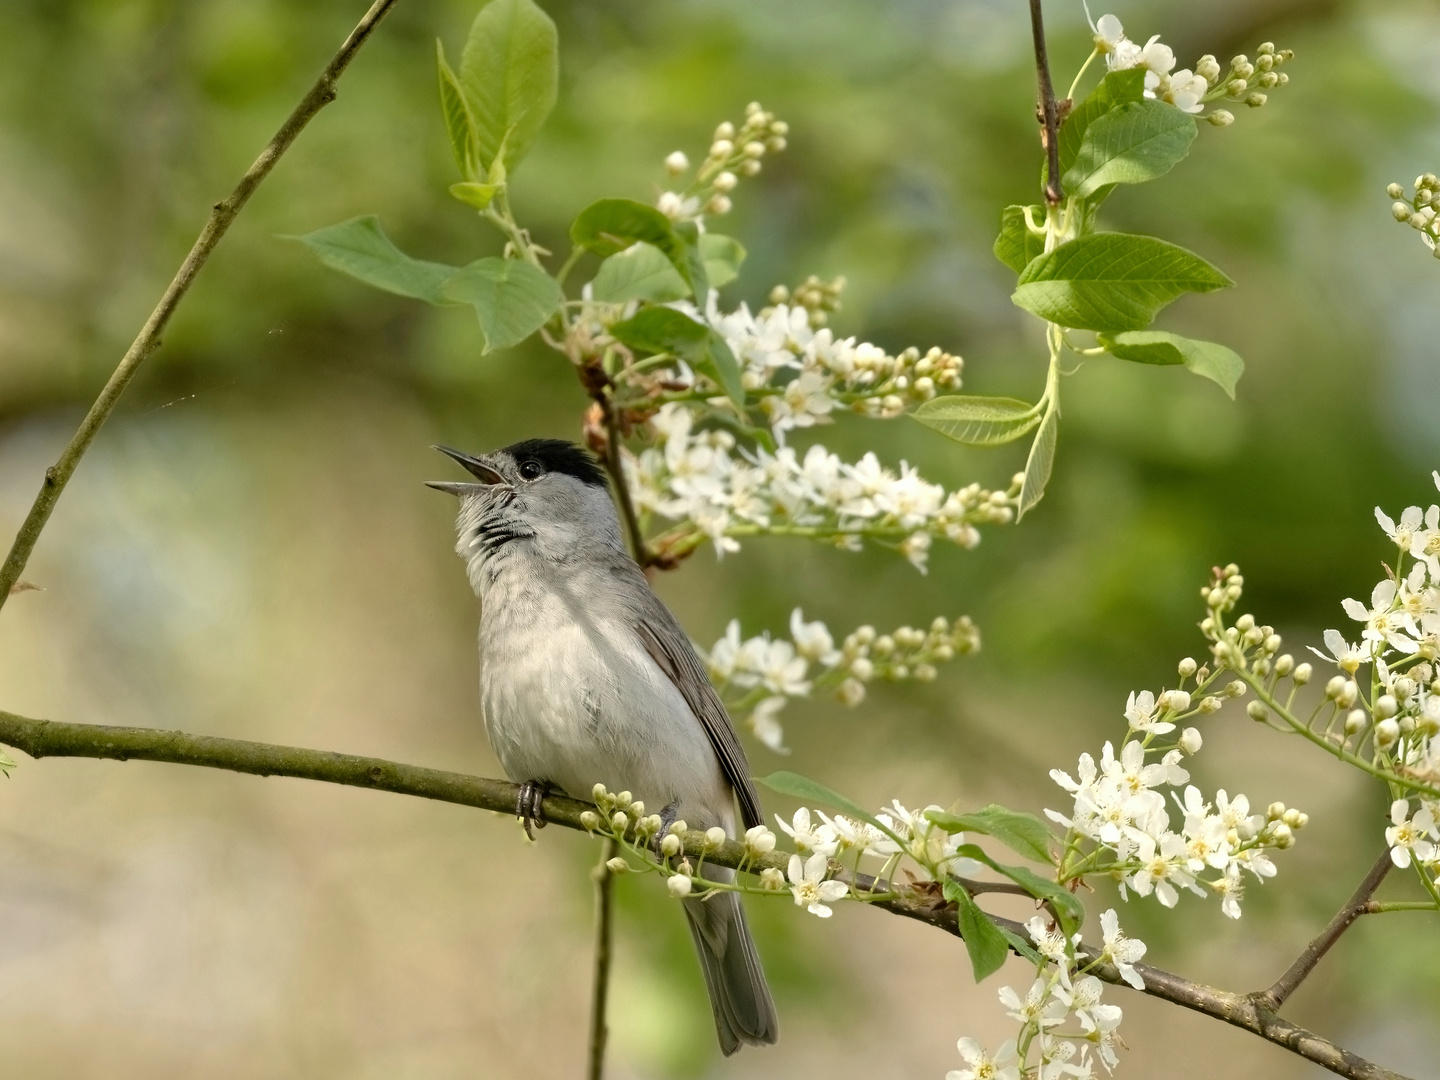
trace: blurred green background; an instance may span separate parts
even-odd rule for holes
[[[1021,527],[991,530],[974,553],[937,546],[927,578],[883,550],[853,555],[772,539],[718,562],[708,547],[657,586],[702,644],[739,615],[747,633],[782,629],[794,605],[844,631],[970,613],[986,644],[929,685],[878,689],[853,713],[824,702],[787,709],[788,759],[751,744],[755,772],[792,767],[867,802],[1064,805],[1045,773],[1119,733],[1126,692],[1166,685],[1180,656],[1200,651],[1197,590],[1212,564],[1239,561],[1249,581],[1245,606],[1300,645],[1341,622],[1340,597],[1367,595],[1386,552],[1371,509],[1429,502],[1440,453],[1440,265],[1388,213],[1384,184],[1440,167],[1440,12],[1434,4],[1236,0],[1184,5],[1135,0],[1116,10],[1135,39],[1159,32],[1185,65],[1273,41],[1296,50],[1290,85],[1225,131],[1203,127],[1191,157],[1164,180],[1111,198],[1101,227],[1157,234],[1195,249],[1235,277],[1237,289],[1175,304],[1160,325],[1235,346],[1250,364],[1236,403],[1184,372],[1096,359],[1066,383],[1059,458],[1048,498]],[[412,255],[457,263],[499,250],[496,235],[444,190],[455,179],[435,98],[433,38],[459,50],[474,0],[402,0],[231,232],[73,481],[24,576],[46,590],[16,596],[0,617],[0,706],[34,717],[171,727],[336,749],[495,775],[476,704],[475,605],[452,550],[451,503],[420,483],[449,473],[430,442],[485,449],[534,434],[575,437],[585,398],[563,361],[534,347],[483,357],[473,317],[366,290],[279,238],[371,211]],[[26,760],[0,791],[0,1053],[7,1076],[495,1078],[579,1075],[585,1058],[592,843],[551,829],[530,849],[512,821],[383,795],[155,765]],[[756,98],[791,123],[790,149],[739,190],[730,222],[751,258],[724,301],[760,303],[773,284],[844,273],[850,283],[836,327],[892,348],[938,345],[965,355],[969,391],[1036,395],[1044,377],[1038,326],[1007,300],[1013,277],[989,253],[1002,205],[1035,199],[1037,162],[1027,16],[1021,0],[553,1],[562,47],[562,102],[512,188],[517,214],[557,252],[573,212],[601,195],[653,197],[669,150],[702,156],[713,126]],[[174,271],[213,201],[228,191],[363,10],[354,0],[8,0],[0,9],[0,529],[9,540],[42,476]],[[875,912],[845,909],[825,925],[781,903],[750,905],[784,1020],[780,1046],[721,1062],[680,915],[645,879],[622,881],[612,1076],[943,1076],[965,1032],[994,1044],[1008,1028],[994,988],[1030,980],[1017,962],[976,989],[960,942]],[[1342,901],[1379,850],[1383,792],[1229,710],[1207,723],[1196,782],[1308,809],[1312,823],[1237,924],[1200,899],[1121,910],[1156,962],[1236,990],[1265,986]],[[1437,1073],[1440,936],[1423,915],[1398,914],[1361,922],[1286,1009],[1293,1017],[1419,1077]],[[1124,1076],[1304,1077],[1319,1073],[1245,1034],[1116,989],[1126,1010]],[[816,436],[853,457],[870,447],[939,481],[1004,486],[1024,451],[969,452],[911,423],[844,420]],[[1090,46],[1080,3],[1048,4],[1056,78],[1062,89]]]

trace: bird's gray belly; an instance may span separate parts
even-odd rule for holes
[[[515,781],[541,780],[574,797],[588,800],[594,784],[602,783],[613,792],[628,790],[653,813],[680,800],[679,812],[693,827],[732,823],[731,794],[707,735],[679,692],[648,655],[631,627],[598,625],[574,618],[573,607],[543,602],[529,604],[524,620],[490,609],[481,623],[481,706],[490,741],[508,776]]]

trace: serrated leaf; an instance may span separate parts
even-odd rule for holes
[[[1001,230],[994,243],[992,250],[999,260],[1018,274],[1035,258],[1044,252],[1045,238],[1030,231],[1025,218],[1026,207],[1013,205],[1005,208],[1002,214]],[[1045,210],[1044,206],[1029,206],[1033,218],[1038,221],[1044,221]]]
[[[1112,333],[1146,328],[1160,309],[1186,292],[1208,293],[1234,284],[1227,276],[1191,251],[1155,238],[1121,233],[1102,233],[1078,237],[1033,260],[1021,273],[1011,301],[1042,318],[1067,327]]]
[[[604,260],[591,283],[592,294],[595,300],[610,303],[620,303],[632,300],[649,300],[660,304],[681,299],[689,295],[689,288],[664,253],[651,244],[640,241]]]
[[[449,192],[456,199],[479,210],[483,210],[488,207],[499,189],[500,185],[474,182],[461,182],[450,185]]]
[[[1084,907],[1069,890],[1055,882],[1041,877],[1026,867],[998,863],[976,844],[961,844],[955,849],[958,855],[976,860],[1020,885],[1036,898],[1048,901],[1054,906],[1062,928],[1067,936],[1074,934],[1084,922]]]
[[[709,289],[708,271],[700,247],[701,237],[696,221],[682,221],[674,223],[673,228],[674,233],[683,246],[683,265],[677,263],[677,268],[690,285],[696,301],[703,307],[707,301]]]
[[[304,243],[325,265],[382,290],[439,305],[450,303],[442,294],[443,284],[457,272],[457,267],[414,259],[399,250],[384,232],[375,215],[364,215],[303,235],[282,237]]]
[[[1041,422],[1042,414],[1028,403],[1014,398],[959,395],[945,395],[924,403],[912,414],[916,420],[956,441],[967,445],[984,446],[1000,445],[1018,439]]]
[[[1054,857],[1049,846],[1057,840],[1044,821],[1034,815],[1009,809],[998,804],[991,804],[979,810],[964,814],[956,814],[940,811],[931,811],[926,814],[927,819],[948,833],[970,831],[979,832],[993,837],[1023,856],[1042,862],[1054,864]]]
[[[974,980],[978,983],[1002,967],[1009,954],[1010,946],[1007,937],[978,906],[968,892],[958,882],[951,880],[944,883],[942,893],[945,899],[957,905],[957,923],[971,961]]]
[[[802,775],[782,770],[763,777],[755,778],[757,782],[775,792],[791,796],[807,803],[818,803],[831,806],[859,820],[865,821],[879,829],[896,842],[904,845],[900,838],[873,815],[846,797]]]
[[[747,253],[743,245],[733,237],[711,232],[707,232],[699,237],[699,251],[705,267],[710,286],[718,289],[736,278]]]
[[[666,307],[645,307],[630,319],[611,325],[608,330],[617,340],[636,349],[651,353],[669,353],[685,359],[693,367],[712,378],[736,404],[743,407],[744,395],[738,362],[722,337],[707,325],[696,321],[678,310]]]
[[[1059,411],[1053,402],[1048,407],[1034,439],[1027,460],[1017,514],[1017,520],[1021,518],[1041,500],[1050,477],[1058,438]]]
[[[1244,372],[1244,361],[1236,352],[1220,344],[1190,339],[1171,333],[1159,331],[1130,331],[1111,336],[1099,335],[1100,344],[1119,359],[1146,364],[1167,365],[1182,364],[1196,374],[1215,382],[1234,400],[1237,381]]]
[[[524,260],[488,257],[474,262],[462,269],[445,283],[444,294],[450,301],[468,303],[474,307],[486,340],[485,353],[517,344],[530,336],[552,316],[564,299],[560,286],[544,271]]]
[[[473,120],[478,163],[486,171],[499,156],[510,170],[525,156],[556,103],[558,86],[558,44],[554,22],[530,0],[492,0],[475,16],[461,58],[459,78]]]
[[[588,206],[573,221],[570,231],[572,242],[602,257],[614,256],[637,242],[648,243],[664,254],[691,292],[703,303],[708,280],[701,254],[665,215],[653,207],[629,199],[602,199]]]
[[[458,78],[450,67],[444,53],[443,43],[436,39],[439,92],[442,110],[453,155],[461,175],[471,180],[476,176],[479,165],[474,121]]]
[[[1057,139],[1061,177],[1065,176],[1074,165],[1088,127],[1099,118],[1117,106],[1144,100],[1144,80],[1145,70],[1137,67],[1108,73],[1088,96],[1074,107],[1060,127]]]
[[[1073,164],[1061,175],[1066,195],[1088,198],[1107,185],[1143,183],[1164,174],[1186,156],[1198,129],[1193,117],[1170,104],[1156,99],[1143,99],[1118,105],[1094,119],[1085,130]]]

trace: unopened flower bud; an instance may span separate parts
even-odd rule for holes
[[[728,837],[726,831],[718,825],[707,830],[705,834],[705,851],[712,851],[718,850],[726,841]]]
[[[1339,707],[1348,709],[1354,705],[1358,698],[1358,686],[1354,680],[1347,680],[1336,698],[1336,702]]]
[[[1193,727],[1188,727],[1182,733],[1179,740],[1179,748],[1188,755],[1193,755],[1199,752],[1203,744],[1202,736],[1199,730]]]
[[[668,155],[665,159],[665,168],[670,175],[677,176],[687,171],[690,165],[687,155],[677,150]]]
[[[733,190],[739,182],[736,174],[727,170],[718,174],[712,182],[712,185],[716,191],[724,193]]]
[[[1356,735],[1365,729],[1369,721],[1367,714],[1361,709],[1354,709],[1348,713],[1344,722],[1344,731],[1347,737]]]
[[[760,160],[748,159],[739,164],[737,168],[741,176],[748,177],[753,177],[759,174],[763,168]]]
[[[742,153],[748,158],[753,159],[757,159],[763,156],[766,148],[763,143],[756,141],[750,141],[745,144],[742,149]]]
[[[915,665],[913,672],[913,678],[921,682],[932,682],[937,676],[937,671],[935,667],[926,663],[920,663]]]
[[[716,139],[712,144],[709,150],[709,156],[714,159],[724,159],[729,157],[734,151],[734,144],[728,139]]]
[[[744,838],[744,843],[747,854],[753,857],[762,856],[774,850],[776,846],[776,838],[774,833],[763,825],[753,827],[746,831]]]
[[[1396,201],[1392,206],[1391,210],[1393,218],[1400,222],[1408,222],[1412,214],[1412,208],[1407,203],[1400,201]]]
[[[850,666],[850,671],[855,678],[866,682],[874,676],[874,665],[868,658],[860,657],[853,661]]]
[[[853,707],[859,704],[865,699],[866,691],[864,684],[856,678],[846,678],[835,691],[836,700],[848,707]]]
[[[717,126],[714,135],[714,140],[732,140],[735,135],[735,128],[731,122],[726,121]]]
[[[1302,827],[1306,817],[1297,809],[1290,807],[1282,817],[1282,821],[1292,829],[1297,829]]]
[[[1294,840],[1293,832],[1288,825],[1282,821],[1276,823],[1271,830],[1272,839],[1276,846],[1283,849],[1293,846]]]
[[[628,808],[632,802],[632,794],[627,789],[614,796],[615,804],[618,808],[623,810]]]
[[[670,826],[668,831],[670,835],[675,835],[683,839],[688,831],[688,824],[683,820],[676,820]]]
[[[1227,110],[1223,109],[1214,109],[1204,115],[1204,119],[1213,126],[1220,127],[1227,127],[1233,123],[1235,118],[1233,114]]]
[[[1287,653],[1282,655],[1277,658],[1274,664],[1274,670],[1276,675],[1282,678],[1290,674],[1294,667],[1294,661],[1293,656]]]
[[[623,858],[617,856],[607,861],[605,865],[609,872],[616,875],[623,874],[630,870],[630,864]]]
[[[1404,191],[1403,187],[1397,183],[1391,182],[1386,189],[1387,195],[1393,199],[1399,199],[1403,197]]]
[[[728,213],[732,208],[732,202],[726,195],[720,194],[716,194],[709,199],[706,205],[706,212],[717,215],[722,215]]]
[[[1198,669],[1196,661],[1193,658],[1187,657],[1180,661],[1178,668],[1178,673],[1182,679],[1192,677]]]
[[[759,874],[760,886],[764,889],[775,891],[783,890],[785,886],[785,877],[778,868],[766,868]]]
[[[1265,705],[1262,702],[1258,701],[1251,701],[1247,706],[1247,712],[1250,717],[1257,722],[1264,721],[1268,718],[1269,713]]]
[[[1190,706],[1190,694],[1182,690],[1170,690],[1161,695],[1160,702],[1161,706],[1176,712],[1183,712],[1188,710]]]
[[[1382,748],[1387,748],[1392,745],[1398,740],[1400,733],[1399,723],[1392,718],[1382,720],[1375,725],[1375,737],[1376,745]]]
[[[1255,628],[1256,623],[1253,615],[1247,613],[1241,615],[1236,621],[1234,625],[1236,630],[1246,633]]]
[[[1248,94],[1245,99],[1246,105],[1252,108],[1257,108],[1265,105],[1268,99],[1267,95],[1259,91],[1255,91]]]
[[[629,804],[628,811],[629,815],[636,819],[637,821],[645,816],[645,804],[641,800],[636,800]]]
[[[1277,821],[1282,818],[1287,808],[1285,804],[1277,801],[1270,804],[1267,809],[1266,814],[1267,818],[1271,821]]]
[[[1225,686],[1225,692],[1227,696],[1235,698],[1243,696],[1246,692],[1247,688],[1245,683],[1239,680],[1234,680]]]
[[[1210,695],[1202,699],[1199,707],[1202,714],[1212,715],[1220,710],[1223,703],[1220,697]]]
[[[1207,83],[1213,85],[1219,78],[1221,74],[1221,68],[1214,55],[1206,54],[1200,58],[1196,65],[1195,72],[1205,79]]]
[[[628,827],[629,821],[628,817],[624,812],[616,811],[611,817],[610,822],[612,829],[617,832],[624,832]]]
[[[599,828],[601,819],[597,813],[587,809],[580,814],[580,820],[582,827],[589,832],[593,832]]]
[[[1407,701],[1413,695],[1416,688],[1416,683],[1411,678],[1401,676],[1395,679],[1392,686],[1392,691],[1395,697],[1400,701]]]
[[[1293,681],[1297,686],[1307,684],[1313,673],[1313,668],[1311,664],[1307,662],[1303,662],[1295,668],[1293,675]]]
[[[692,882],[689,877],[676,874],[667,879],[667,888],[671,896],[675,898],[684,898],[692,892]]]
[[[1347,681],[1344,676],[1336,675],[1331,678],[1326,684],[1325,693],[1326,698],[1332,700],[1338,699],[1342,692]]]
[[[1272,654],[1278,651],[1281,646],[1282,642],[1280,635],[1272,633],[1265,637],[1261,644],[1265,652]]]
[[[672,858],[678,855],[683,849],[683,844],[681,838],[672,833],[664,837],[661,843],[661,851],[664,856],[668,858]]]
[[[771,136],[765,140],[765,145],[771,152],[780,152],[786,149],[787,145],[787,141],[784,137],[778,136]]]
[[[1392,717],[1398,712],[1398,702],[1392,694],[1382,694],[1374,701],[1374,714],[1381,719]]]

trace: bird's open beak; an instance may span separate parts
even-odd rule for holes
[[[443,481],[425,482],[427,486],[459,496],[475,493],[488,487],[509,484],[501,474],[475,457],[445,446],[436,445],[432,447],[453,459],[482,482],[478,484]]]

